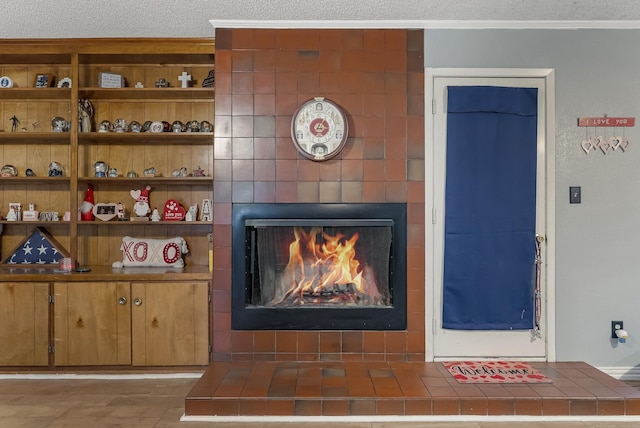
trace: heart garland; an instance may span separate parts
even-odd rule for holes
[[[592,151],[597,151],[599,148],[605,156],[609,150],[617,151],[619,149],[625,153],[631,143],[628,137],[618,136],[612,136],[606,139],[601,135],[582,140],[581,146],[587,155]]]

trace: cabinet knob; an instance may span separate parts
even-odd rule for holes
[[[119,298],[118,303],[121,305],[126,305],[127,302],[127,298],[123,296]]]
[[[141,306],[142,304],[142,299],[140,298],[135,298],[134,300],[134,304],[137,306]]]

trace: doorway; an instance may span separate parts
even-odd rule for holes
[[[431,209],[426,220],[427,257],[426,264],[427,360],[480,359],[513,359],[550,361],[554,359],[553,311],[554,159],[553,70],[427,69],[425,86],[427,99],[426,129],[426,183],[426,202]],[[491,113],[497,130],[506,124],[515,132],[532,125],[528,136],[514,134],[514,142],[509,141],[511,131],[507,130],[502,143],[496,144],[498,137],[493,134],[486,138],[486,111]],[[525,190],[525,198],[518,201],[508,194],[496,192],[491,180],[519,180]],[[460,213],[475,208],[483,219],[477,220],[475,209],[470,223],[460,223]],[[468,117],[474,103],[482,107],[479,115]],[[488,298],[466,297],[464,287]],[[512,285],[526,282],[524,291],[513,292]],[[503,221],[516,221],[514,225],[503,230]],[[528,115],[528,122],[509,123]],[[471,198],[473,203],[460,204],[460,198]],[[499,98],[499,107],[489,101],[494,96]],[[500,220],[498,230],[492,224],[497,216]],[[536,246],[536,235],[545,240]],[[495,115],[496,110],[506,112],[504,116]],[[523,95],[529,106],[522,107]],[[517,247],[520,259],[512,254]],[[519,156],[522,151],[528,152],[529,156]],[[489,169],[490,178],[482,178]],[[504,271],[501,262],[510,267]],[[513,160],[509,153],[519,155]],[[478,292],[478,287],[486,287],[484,291]],[[514,320],[516,312],[522,319]],[[514,144],[522,145],[514,151]],[[526,143],[528,148],[519,150]]]

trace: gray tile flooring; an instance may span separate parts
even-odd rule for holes
[[[385,422],[330,422],[326,421],[312,422],[246,422],[180,421],[184,411],[184,398],[198,379],[193,378],[179,379],[19,379],[7,377],[0,380],[0,427],[16,428],[67,427],[97,428],[102,427],[170,427],[197,428],[201,427],[232,428],[248,427],[253,428],[322,428],[326,427],[339,428],[506,428],[514,427],[545,428],[553,427],[564,428],[593,428],[640,427],[640,421],[611,420],[607,421],[570,421],[552,422],[544,421],[516,422],[512,421],[498,422],[493,421],[447,422],[436,421],[422,422],[403,422],[399,421]],[[640,387],[640,383],[635,382],[633,386]]]

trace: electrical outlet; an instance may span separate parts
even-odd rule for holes
[[[624,328],[623,323],[623,321],[611,321],[611,338],[616,339],[617,339],[616,330],[622,329]]]

